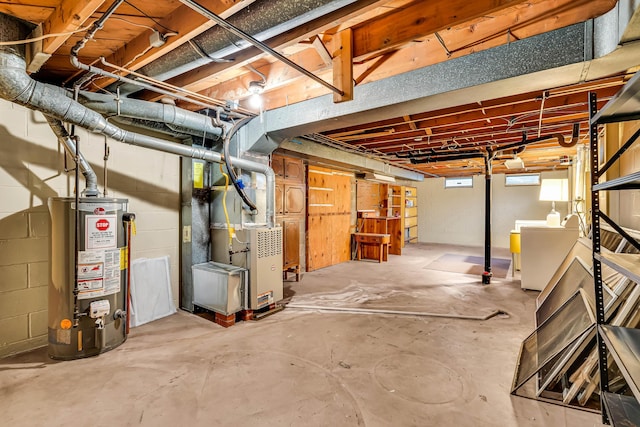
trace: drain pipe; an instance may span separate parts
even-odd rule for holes
[[[100,194],[97,185],[97,177],[90,164],[89,164],[81,153],[77,153],[78,163],[75,167],[79,167],[86,180],[85,190],[83,191],[83,195],[90,197],[98,197]],[[51,128],[65,148],[65,149],[75,160],[76,156],[76,143],[64,127],[61,121],[48,115],[45,115],[46,120]]]
[[[61,88],[33,80],[27,75],[25,61],[14,50],[3,48],[0,52],[0,94],[3,98],[15,103],[51,116],[59,120],[80,126],[94,133],[103,134],[117,141],[146,148],[187,157],[218,163],[223,163],[222,154],[198,147],[194,147],[173,143],[157,138],[131,132],[122,129],[110,123],[99,113],[88,108],[68,97],[67,92]],[[267,190],[267,200],[266,217],[268,228],[275,227],[275,175],[272,169],[265,165],[249,160],[231,157],[232,165],[248,171],[264,174],[266,178]]]

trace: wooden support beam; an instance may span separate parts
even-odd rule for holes
[[[395,10],[379,18],[355,27],[353,31],[353,57],[358,58],[376,52],[392,49],[410,42],[414,40],[471,20],[523,2],[522,0],[478,0],[471,2],[467,0],[432,0],[426,5],[420,1],[414,3],[405,8]]]
[[[280,49],[316,35],[343,22],[347,21],[379,6],[386,4],[390,0],[360,0],[342,8],[326,14],[310,22],[264,41],[265,44],[274,49]],[[251,46],[232,55],[234,63],[214,63],[202,66],[169,80],[171,84],[193,91],[199,91],[211,86],[208,80],[213,76],[231,69],[237,69],[263,55],[261,50]],[[141,95],[140,99],[151,100],[158,100],[157,94],[147,92]]]
[[[59,2],[54,1],[49,4],[44,3],[37,5],[18,4],[14,2],[8,2],[10,3],[4,2],[0,2],[0,12],[11,16],[20,17],[20,19],[36,24],[41,24],[50,17],[52,13]]]
[[[360,84],[375,71],[390,59],[391,59],[398,50],[393,50],[395,51],[388,52],[377,58],[373,64],[367,64],[367,68],[355,79],[355,86]]]
[[[28,66],[28,71],[33,72],[38,71],[43,64],[50,58],[52,54],[68,40],[72,36],[71,32],[80,29],[86,21],[104,2],[104,0],[63,0],[53,11],[49,17],[42,23],[42,34],[56,34],[60,33],[61,35],[44,39],[35,50],[32,55],[30,64]]]
[[[333,59],[333,85],[344,92],[343,96],[335,92],[332,100],[336,103],[353,100],[353,90],[354,86],[353,79],[353,58],[352,31],[350,28],[344,30],[337,34],[338,44],[337,48],[334,52]]]
[[[403,120],[409,125],[410,129],[415,131],[417,128],[416,123],[413,121],[412,120],[410,116],[403,116]]]
[[[504,44],[509,41],[504,31],[521,22],[534,21],[539,17],[557,11],[554,19],[519,28],[519,32],[529,36],[579,22],[604,12],[612,5],[610,0],[569,0],[546,0],[529,4],[520,4],[489,19],[478,19],[462,26],[453,27],[440,33],[455,47],[472,43],[479,39],[485,40],[480,44],[456,51],[452,57],[459,57],[470,53]],[[447,59],[446,55],[436,42],[429,42],[428,38],[425,43],[416,43],[399,49],[386,52],[381,56],[369,55],[354,62],[354,74],[357,84],[375,80],[437,63]],[[279,82],[264,94],[264,106],[266,110],[292,104],[329,93],[325,88],[307,79],[296,77],[290,72],[286,75],[280,75],[274,69],[269,75],[269,81]],[[172,83],[197,91],[205,90],[209,93],[228,93],[231,99],[240,99],[227,89],[219,91],[213,85],[222,80],[226,80],[225,76],[235,68],[254,59],[260,52],[245,50],[234,56],[234,63],[218,64],[211,64],[172,79]],[[317,67],[308,62],[305,68],[328,80],[333,77],[324,73],[324,65],[319,60]],[[331,52],[336,48],[324,39]],[[566,11],[566,7],[571,4],[575,4],[576,8]],[[486,38],[491,35],[500,33],[501,37]]]
[[[164,45],[149,50],[149,39],[153,31],[148,29],[119,49],[107,58],[108,62],[125,67],[133,71],[137,70],[181,45],[215,25],[215,23],[183,4],[167,17],[161,20],[162,27],[174,30],[179,34],[167,37]],[[246,0],[238,2],[237,0],[203,0],[198,2],[221,17],[227,18],[256,0]],[[101,79],[97,83],[101,88],[113,83],[114,79]],[[149,51],[141,55],[145,50]]]
[[[252,94],[248,90],[249,82],[256,79],[249,73],[242,74],[225,80],[219,84],[198,92],[203,95],[218,99],[241,99],[247,97]],[[305,77],[294,69],[279,61],[275,61],[264,65],[253,64],[251,65],[267,76],[267,88],[271,90],[290,84],[294,84],[296,80],[301,80]],[[306,69],[317,71],[319,70],[324,71],[331,70],[324,63],[317,53],[315,49],[309,48],[289,56],[289,59]]]
[[[315,49],[320,57],[328,67],[332,65],[333,59],[331,55],[324,44],[321,38],[317,36],[312,38],[312,45]]]
[[[382,17],[355,27],[353,31],[354,57],[358,58],[376,52],[392,49],[410,42],[416,38],[420,38],[451,27],[523,2],[523,0],[476,0],[471,2],[467,0],[431,0],[427,6],[424,1],[417,1],[405,8],[399,9],[387,14]]]

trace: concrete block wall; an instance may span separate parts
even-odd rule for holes
[[[74,174],[64,172],[64,152],[41,114],[0,99],[0,357],[46,345],[47,327],[47,300],[49,276],[49,218],[46,200],[50,197],[74,196]],[[108,197],[129,198],[129,211],[136,213],[137,234],[132,240],[132,259],[157,257],[166,255],[170,257],[171,279],[174,300],[177,306],[179,271],[179,220],[180,202],[179,191],[180,169],[179,157],[126,145],[78,129],[81,150],[98,174],[99,188],[103,191],[103,167],[104,145],[107,141],[111,150],[108,165]],[[85,181],[81,176],[81,191]],[[73,168],[72,162],[68,162],[68,167]]]
[[[416,183],[418,198],[418,241],[428,243],[445,243],[459,245],[484,246],[485,176],[476,174],[473,178],[473,188],[444,188],[444,178],[427,178],[422,182]],[[551,209],[551,202],[539,201],[539,186],[522,186],[506,187],[504,174],[497,174],[492,176],[492,247],[509,248],[510,231],[514,228],[516,220],[544,220]],[[550,178],[568,178],[567,171],[541,172],[541,179]],[[569,203],[556,203],[556,208],[564,218],[569,208]]]

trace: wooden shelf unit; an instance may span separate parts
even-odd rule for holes
[[[418,240],[418,216],[417,193],[416,187],[404,186],[403,190],[405,202],[404,207],[403,221],[404,235],[405,243],[416,243]]]
[[[402,190],[402,186],[387,184],[382,184],[380,187],[380,191],[381,209],[380,216],[387,217],[402,217],[404,205],[404,194]]]
[[[418,229],[417,188],[410,186],[405,186],[388,183],[376,183],[359,180],[357,186],[357,208],[359,213],[370,212],[370,216],[379,218],[388,221],[392,219],[397,219],[392,226],[392,238],[390,253],[396,255],[396,247],[401,248],[408,243],[415,243],[418,239]],[[365,232],[383,232],[378,230],[369,229]]]

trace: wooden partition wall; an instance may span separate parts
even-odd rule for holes
[[[308,193],[307,204],[307,271],[311,271],[350,260],[351,186],[353,174],[309,165],[307,188]]]

